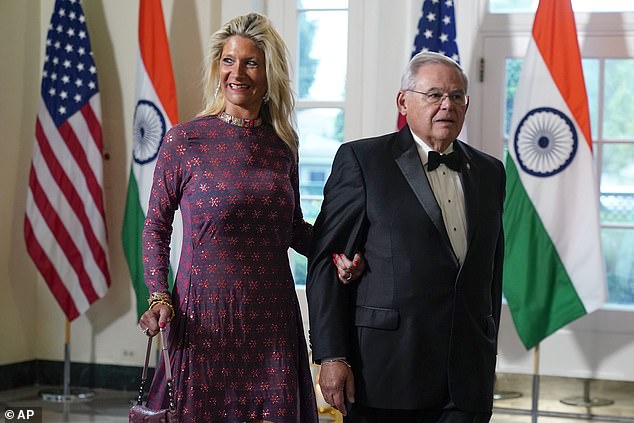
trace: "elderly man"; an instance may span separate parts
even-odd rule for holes
[[[456,139],[461,130],[468,105],[468,78],[460,66],[449,58],[435,53],[420,53],[413,58],[403,76],[396,104],[408,123],[398,133],[342,144],[335,158],[332,173],[325,187],[323,206],[316,222],[312,251],[309,256],[308,295],[313,360],[321,364],[320,384],[325,400],[345,414],[347,423],[422,422],[464,423],[487,422],[491,416],[501,299],[503,248],[502,212],[505,193],[505,174],[502,162]],[[365,255],[366,271],[358,281],[343,285],[332,264],[331,251],[345,251],[348,256],[359,250]]]

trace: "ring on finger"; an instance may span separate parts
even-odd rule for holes
[[[142,332],[144,335],[148,335],[149,328],[146,328],[142,330]]]
[[[352,278],[352,273],[350,272],[348,272],[346,277],[345,278],[346,281],[350,281]]]

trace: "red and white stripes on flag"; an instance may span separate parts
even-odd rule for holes
[[[67,317],[71,321],[87,310],[92,303],[106,294],[110,284],[108,265],[106,228],[103,195],[103,179],[101,113],[96,71],[84,16],[79,0],[56,0],[46,40],[47,45],[41,87],[41,101],[36,123],[35,142],[32,157],[24,227],[26,247],[37,268]]]

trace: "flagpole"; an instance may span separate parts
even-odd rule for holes
[[[70,379],[71,373],[70,368],[71,364],[70,359],[71,332],[70,321],[66,317],[65,324],[64,362],[63,373],[63,383],[62,388],[56,388],[46,389],[39,392],[39,396],[46,401],[68,403],[91,400],[96,395],[93,391],[83,388],[75,388],[71,389],[70,384]]]
[[[533,371],[532,392],[531,421],[533,423],[537,423],[538,412],[539,390],[539,348],[540,344],[538,343],[534,349],[534,366]]]
[[[575,396],[567,398],[561,399],[560,402],[567,405],[577,406],[589,408],[590,407],[613,405],[614,401],[610,399],[598,398],[597,397],[593,398],[590,395],[590,379],[584,379],[584,391],[583,396]]]
[[[64,354],[63,393],[64,397],[70,396],[70,333],[70,322],[67,318],[65,321],[65,337]]]

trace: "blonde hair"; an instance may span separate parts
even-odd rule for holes
[[[209,44],[203,77],[204,95],[204,107],[198,116],[216,115],[225,110],[225,100],[223,91],[218,89],[220,83],[219,66],[222,53],[226,41],[233,36],[241,36],[251,40],[264,52],[267,80],[267,94],[268,100],[262,104],[261,116],[264,122],[270,124],[278,135],[291,149],[296,157],[298,148],[298,137],[295,128],[294,106],[295,102],[290,81],[288,59],[288,50],[283,40],[268,18],[260,14],[250,13],[232,19],[212,35]]]

